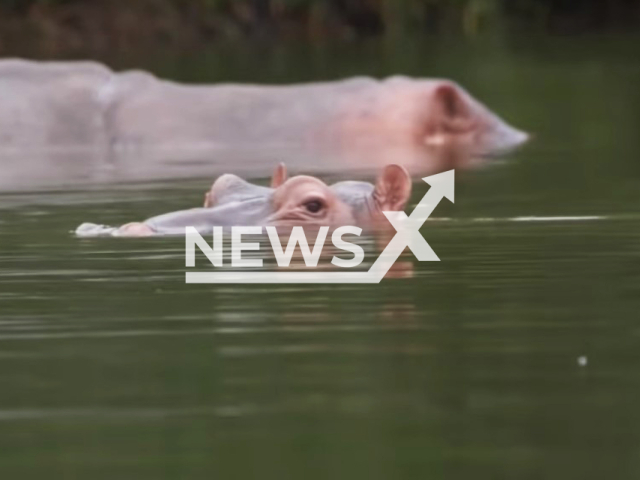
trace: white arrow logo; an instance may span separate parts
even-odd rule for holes
[[[186,283],[347,283],[379,283],[389,271],[404,249],[408,247],[419,261],[439,261],[438,257],[419,231],[441,200],[445,197],[454,203],[454,169],[422,179],[432,187],[416,206],[412,213],[408,216],[403,212],[383,212],[397,232],[392,239],[367,272],[260,272],[186,272]]]

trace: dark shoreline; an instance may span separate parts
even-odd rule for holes
[[[34,56],[42,58],[66,58],[80,56],[102,57],[107,54],[119,55],[163,49],[175,52],[196,50],[207,44],[252,39],[261,43],[295,41],[315,43],[350,41],[373,37],[396,37],[411,33],[421,33],[473,37],[497,31],[524,30],[564,35],[616,30],[636,30],[640,23],[640,2],[620,0],[605,2],[582,0],[568,4],[555,0],[527,0],[515,3],[504,0],[490,0],[483,2],[468,0],[458,2],[410,0],[405,1],[361,0],[300,0],[293,2],[270,0],[196,0],[185,2],[174,0],[97,0],[93,1],[67,0],[0,0],[0,56]]]

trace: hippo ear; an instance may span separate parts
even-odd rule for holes
[[[206,192],[204,198],[204,205],[202,205],[206,208],[209,208],[213,207],[214,203],[214,199],[212,197],[211,192]]]
[[[281,186],[288,178],[287,168],[285,164],[281,162],[276,168],[272,176],[271,183],[271,188],[277,188]]]
[[[383,211],[400,211],[404,209],[411,196],[412,184],[411,178],[408,173],[402,166],[391,164],[385,167],[377,179],[373,195],[378,208]]]
[[[446,130],[452,133],[467,131],[473,128],[473,116],[468,102],[460,88],[454,84],[448,83],[443,83],[435,89],[434,93],[435,111],[438,112],[438,119],[441,126]]]

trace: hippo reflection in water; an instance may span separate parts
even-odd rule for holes
[[[377,177],[375,185],[367,182],[349,181],[339,182],[329,186],[315,177],[301,175],[288,178],[284,165],[280,163],[272,178],[271,187],[254,185],[234,175],[226,174],[217,179],[205,197],[204,207],[174,212],[154,217],[139,223],[130,223],[118,228],[105,227],[86,223],[76,229],[77,236],[101,236],[134,237],[160,235],[184,235],[186,226],[192,226],[202,233],[211,233],[214,226],[276,226],[291,227],[296,226],[311,227],[328,226],[334,228],[350,225],[358,226],[365,229],[374,229],[387,223],[381,211],[399,211],[404,209],[411,195],[412,182],[406,170],[399,165],[387,165]]]
[[[49,157],[40,160],[37,168],[25,165],[25,154],[10,163],[0,160],[0,177],[21,182],[28,176],[59,176],[67,181],[76,176],[105,178],[108,174],[119,180],[202,175],[202,164],[211,168],[216,158],[232,159],[217,164],[224,169],[241,157],[253,170],[241,169],[255,175],[259,169],[254,166],[272,162],[271,148],[282,158],[282,152],[299,149],[285,158],[301,170],[335,160],[334,169],[371,167],[375,171],[387,164],[389,158],[410,169],[438,161],[444,151],[455,150],[471,155],[495,154],[510,150],[527,140],[526,134],[508,125],[454,82],[436,79],[415,79],[397,76],[382,80],[360,77],[343,80],[279,86],[222,84],[208,85],[188,85],[160,79],[143,71],[114,72],[101,64],[90,62],[34,62],[22,60],[0,60],[0,153],[33,150]],[[71,162],[67,153],[58,158],[60,150],[84,151]],[[452,156],[443,155],[450,166]],[[68,172],[58,172],[65,164]]]

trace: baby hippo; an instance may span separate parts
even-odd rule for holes
[[[278,226],[289,227],[298,226],[309,227],[328,226],[334,228],[351,224],[369,230],[387,223],[382,211],[403,211],[411,195],[412,181],[406,170],[398,165],[388,165],[380,173],[374,185],[367,182],[341,182],[328,186],[318,178],[302,175],[289,178],[284,165],[280,163],[273,176],[270,188],[254,185],[234,175],[226,174],[218,178],[205,196],[205,207],[174,212],[150,218],[140,223],[130,223],[116,229],[101,229],[98,235],[133,237],[160,235],[183,235],[187,226],[192,226],[202,233],[211,233],[213,226]],[[81,236],[92,236],[96,231],[96,225],[82,224],[75,233]]]

